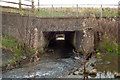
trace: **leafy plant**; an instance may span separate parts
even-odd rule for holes
[[[98,51],[97,55],[100,56],[101,55]]]
[[[119,45],[114,41],[111,40],[105,32],[105,36],[104,34],[102,41],[99,43],[98,48],[99,49],[104,52],[109,53],[113,53],[120,54],[120,50],[117,48],[120,48],[120,45]]]
[[[96,51],[99,51],[99,49],[96,49]]]
[[[94,63],[90,63],[90,66],[94,67]]]

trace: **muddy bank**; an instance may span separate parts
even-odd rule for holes
[[[0,67],[2,68],[2,72],[4,72],[17,68],[21,68],[24,64],[28,64],[30,59],[30,56],[26,56],[28,57],[24,56],[25,57],[21,58],[14,56],[13,52],[12,52],[8,50],[2,49],[2,62]]]

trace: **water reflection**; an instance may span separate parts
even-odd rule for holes
[[[119,56],[115,54],[103,54],[105,55],[100,58],[102,59],[97,59],[97,60],[95,64],[95,69],[97,69],[97,71],[98,71],[96,76],[93,77],[96,78],[114,78],[115,71],[116,72],[118,72],[118,57],[120,57],[120,56]],[[89,76],[89,78],[94,78],[91,76]]]

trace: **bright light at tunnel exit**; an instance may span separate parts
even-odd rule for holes
[[[65,40],[65,35],[63,34],[56,34],[56,40]]]

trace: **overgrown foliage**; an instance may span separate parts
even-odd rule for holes
[[[9,62],[12,63],[16,61],[19,61],[21,59],[25,59],[23,58],[31,56],[34,51],[34,48],[32,48],[27,45],[23,43],[17,39],[13,37],[11,37],[7,35],[2,35],[2,48],[4,49],[12,52],[14,57],[15,57],[14,61],[13,59]],[[9,55],[9,54],[8,53],[8,55]]]
[[[109,53],[113,53],[120,54],[120,49],[119,51],[120,45],[118,45],[118,44],[114,39],[114,41],[110,39],[106,33],[104,34],[106,35],[103,35],[102,41],[99,43],[98,48],[99,49],[103,52]]]

